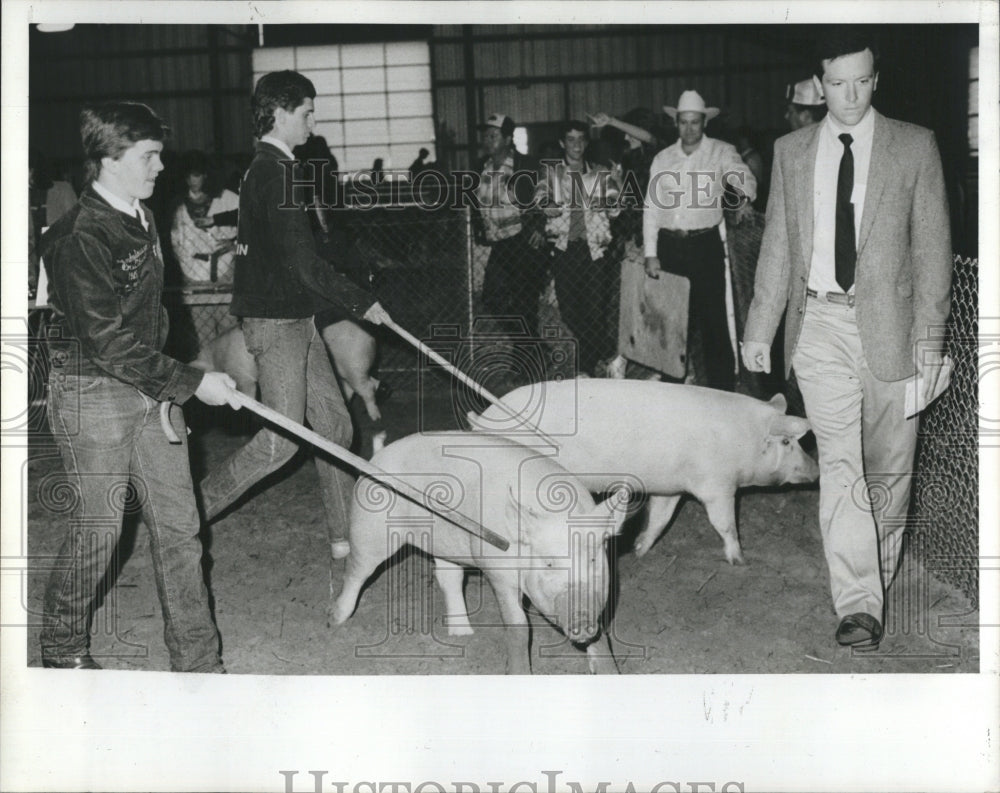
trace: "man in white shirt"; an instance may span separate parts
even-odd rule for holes
[[[820,472],[820,525],[838,620],[837,643],[857,649],[877,648],[884,629],[884,594],[898,567],[902,532],[905,528],[916,439],[916,420],[905,420],[904,401],[906,382],[919,373],[924,395],[934,394],[947,380],[947,369],[943,367],[943,327],[949,312],[952,259],[942,165],[931,131],[884,117],[870,106],[878,81],[876,47],[862,33],[850,28],[833,32],[821,42],[816,73],[829,110],[825,121],[793,132],[776,141],[771,193],[742,354],[748,370],[770,372],[770,346],[786,305],[786,373],[793,366],[818,445]]]
[[[732,391],[734,386],[734,359],[729,337],[725,300],[725,255],[719,229],[725,209],[739,209],[740,214],[751,211],[750,204],[756,196],[756,179],[732,145],[703,135],[705,124],[720,113],[718,108],[708,107],[696,90],[683,92],[677,107],[664,106],[665,112],[675,120],[680,134],[679,140],[657,154],[652,163],[643,216],[643,231],[646,274],[653,279],[662,270],[687,277],[690,282],[689,328],[700,328],[708,386]],[[729,184],[738,199],[734,206],[727,205],[726,189]]]

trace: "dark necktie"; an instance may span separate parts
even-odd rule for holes
[[[835,235],[835,273],[837,282],[846,293],[855,281],[856,250],[854,216],[854,208],[851,201],[854,184],[854,163],[853,154],[850,147],[853,139],[849,133],[839,135],[840,141],[845,145],[839,168],[837,188]]]

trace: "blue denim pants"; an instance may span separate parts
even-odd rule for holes
[[[261,402],[298,423],[307,420],[315,432],[348,449],[353,437],[352,423],[324,343],[311,317],[300,319],[243,318],[243,327],[247,348],[256,359]],[[261,479],[280,468],[295,455],[299,442],[265,427],[201,481],[200,487],[204,512],[208,519],[215,517]],[[347,465],[325,455],[315,457],[330,542],[346,539],[354,479]]]
[[[186,431],[181,410],[172,411],[173,427],[183,442],[179,446],[168,443],[159,421],[159,402],[116,378],[70,375],[53,368],[49,380],[48,418],[64,464],[66,479],[47,489],[49,507],[68,513],[70,527],[52,568],[44,598],[43,625],[40,640],[43,659],[59,660],[88,653],[97,587],[110,568],[118,569],[116,551],[125,511],[138,510],[149,532],[155,581],[164,619],[164,634],[172,671],[222,672],[218,633],[211,614],[202,565],[203,546],[199,537],[200,524],[190,471]]]

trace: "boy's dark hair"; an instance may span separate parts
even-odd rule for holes
[[[561,123],[559,129],[559,139],[563,140],[570,131],[578,131],[582,132],[586,135],[589,135],[589,128],[583,121],[573,119]]]
[[[164,141],[169,137],[170,128],[149,106],[138,102],[111,102],[85,108],[81,113],[81,137],[85,160],[85,184],[94,181],[100,174],[102,158],[117,159],[136,142],[144,140]]]
[[[307,98],[315,99],[316,91],[312,82],[302,74],[291,70],[267,73],[258,80],[252,98],[252,113],[255,137],[259,138],[267,134],[274,127],[274,115],[279,106],[290,113],[302,105]]]
[[[199,150],[188,150],[180,157],[178,170],[180,177],[185,178],[191,174],[198,174],[207,176],[209,172],[208,158],[205,153]]]
[[[879,52],[877,42],[873,33],[867,26],[859,25],[842,25],[823,29],[816,37],[814,55],[814,73],[817,78],[822,79],[824,72],[823,61],[861,52],[867,49],[872,52],[874,65],[873,72],[877,74],[878,70]]]

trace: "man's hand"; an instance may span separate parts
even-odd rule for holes
[[[607,125],[611,122],[611,118],[608,114],[601,112],[593,114],[586,114],[591,121],[593,126],[598,127],[602,127]]]
[[[945,367],[945,357],[939,352],[921,351],[917,361],[918,376],[923,378],[922,391],[922,404],[929,404],[935,393],[941,393],[950,385],[951,367]]]
[[[658,258],[654,256],[652,257],[647,256],[644,260],[644,265],[646,276],[657,280],[661,271],[661,266]]]
[[[738,226],[746,219],[754,214],[754,210],[751,203],[747,201],[743,201],[737,209],[733,211],[732,217],[732,221],[734,225]]]
[[[239,409],[241,405],[238,400],[235,381],[227,374],[223,372],[210,371],[205,373],[195,393],[196,397],[205,404],[212,406],[217,406],[228,404],[235,409]]]
[[[212,216],[207,216],[202,218],[195,218],[193,221],[195,226],[200,229],[207,229],[212,227],[215,225]]]
[[[366,312],[363,316],[363,319],[377,325],[392,320],[387,311],[383,308],[379,302],[375,302]]]
[[[749,372],[760,372],[771,373],[771,368],[770,345],[760,342],[746,341],[740,343],[741,355],[744,365]]]
[[[545,244],[545,237],[542,232],[535,230],[530,235],[528,239],[529,244],[533,249],[539,250],[543,248]]]

